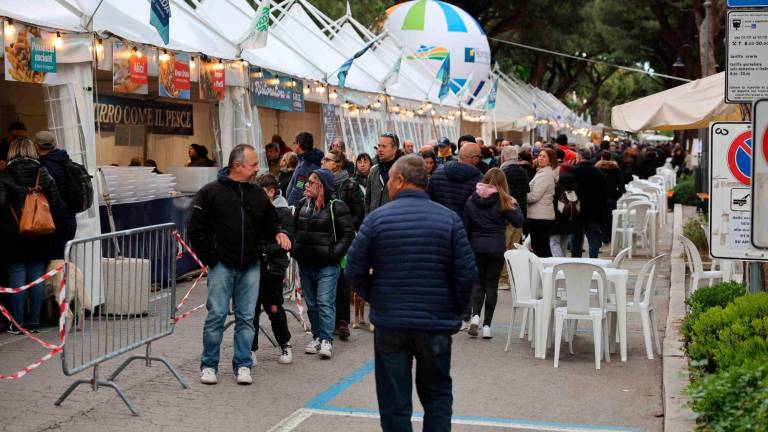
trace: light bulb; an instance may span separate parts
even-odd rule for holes
[[[104,51],[102,39],[98,38],[96,44],[96,51],[97,57],[103,54],[103,49]]]
[[[16,31],[15,26],[12,20],[7,20],[6,23],[4,31],[5,32],[5,36],[10,37],[14,35]]]
[[[257,79],[262,79],[263,77],[263,72],[260,70],[254,74],[254,78]]]
[[[194,57],[192,57],[191,59],[190,57],[189,67],[190,65],[190,70],[194,70],[196,67],[196,61]]]
[[[378,101],[375,101],[372,105],[373,108],[377,109],[381,107],[381,103],[377,100]]]
[[[63,39],[60,32],[57,31],[56,33],[56,37],[54,43],[56,49],[61,49],[63,45]]]
[[[424,105],[424,110],[431,110],[432,108],[432,104],[428,102]]]
[[[333,100],[337,99],[338,95],[337,90],[334,89],[329,95],[329,97],[332,101]]]
[[[419,115],[423,115],[424,114],[424,110],[421,108],[420,108],[415,112]]]
[[[436,112],[433,108],[430,112],[431,115],[434,116],[436,115]]]
[[[311,93],[311,89],[309,85],[307,85],[303,90],[304,95],[307,95]]]
[[[315,89],[315,91],[319,94],[320,94],[324,93],[326,89],[325,88],[322,84],[318,84]]]
[[[162,52],[159,57],[159,61],[162,62],[167,62],[170,60],[170,56],[167,51],[168,50],[163,49]]]

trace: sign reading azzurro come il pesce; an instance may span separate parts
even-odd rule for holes
[[[147,127],[149,133],[156,134],[179,135],[194,135],[193,112],[193,104],[187,104],[146,101],[136,99],[111,96],[100,95],[95,104],[95,120],[103,131],[114,131],[116,125],[143,125]]]
[[[281,76],[273,72],[255,67],[249,67],[249,78],[251,94],[251,105],[274,109],[292,112],[304,112],[303,86],[303,81],[289,76]]]

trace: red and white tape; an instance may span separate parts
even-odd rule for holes
[[[21,370],[10,374],[0,374],[0,380],[18,380],[52,358],[64,349],[66,338],[66,327],[67,307],[68,303],[66,300],[66,278],[62,276],[61,280],[59,296],[59,310],[60,314],[59,323],[59,334],[60,344],[56,345],[43,341],[18,324],[4,307],[0,304],[0,312],[17,328],[34,341],[50,351],[49,352]],[[63,271],[64,265],[63,264],[27,286],[13,289],[15,294],[48,279],[59,272]]]
[[[8,288],[0,287],[0,293],[15,294],[26,290],[51,278],[57,274],[63,271],[64,265],[62,262],[62,264],[33,281],[20,287],[14,288]]]
[[[178,314],[178,313],[189,297],[194,289],[200,281],[207,273],[207,268],[201,261],[190,247],[184,241],[178,232],[174,232],[178,246],[177,259],[181,259],[183,255],[183,250],[186,250],[194,260],[200,267],[202,271],[195,280],[177,306],[174,315]],[[203,303],[180,315],[171,318],[172,323],[175,324],[189,316],[196,311],[204,307],[206,303]]]

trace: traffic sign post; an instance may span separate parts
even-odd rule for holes
[[[758,199],[752,192],[751,183],[753,144],[751,123],[745,122],[717,122],[710,125],[710,167],[711,171],[709,211],[710,223],[710,253],[713,258],[744,260],[768,260],[768,252],[755,248],[750,239],[752,224],[751,212],[752,206]]]
[[[768,7],[768,1],[764,0],[727,0],[727,8],[740,8],[761,7]]]
[[[730,103],[751,103],[757,99],[768,98],[768,10],[742,10],[736,9],[727,11],[726,24],[726,56],[727,60],[725,102]]]
[[[752,219],[754,223],[751,238],[752,243],[756,247],[764,249],[768,248],[768,206],[768,100],[764,99],[755,102],[753,109],[753,129],[755,133],[753,154],[751,170],[752,178],[751,192],[755,203],[752,209]]]

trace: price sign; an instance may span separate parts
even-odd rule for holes
[[[726,52],[727,62],[725,99],[727,103],[751,103],[757,99],[768,98],[768,10],[729,10],[726,19]]]

